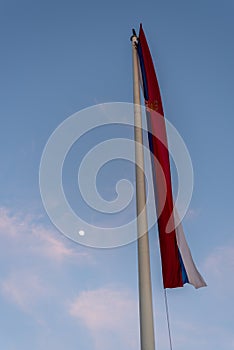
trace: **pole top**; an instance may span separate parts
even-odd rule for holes
[[[132,32],[133,33],[130,39],[132,41],[135,43],[137,43],[138,38],[136,32],[134,28],[133,27]]]

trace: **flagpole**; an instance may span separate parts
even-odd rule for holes
[[[133,29],[133,34],[131,38],[132,44],[133,68],[134,107],[134,120],[135,126],[134,130],[135,136],[135,150],[136,172],[136,184],[137,218],[138,242],[138,267],[139,289],[139,301],[140,323],[140,332],[141,350],[155,350],[154,327],[153,315],[152,294],[149,251],[148,230],[146,206],[146,192],[145,188],[144,165],[143,137],[142,132],[142,118],[141,111],[140,90],[137,47],[136,48],[137,38],[135,31]]]

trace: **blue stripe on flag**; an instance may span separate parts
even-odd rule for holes
[[[179,249],[178,250],[179,254],[179,258],[181,267],[182,277],[183,284],[188,283],[189,283],[188,277],[185,269],[184,265]]]
[[[147,102],[148,100],[148,91],[146,75],[145,70],[143,58],[142,51],[140,43],[138,43],[137,48],[138,54],[141,70],[143,83],[143,87],[144,97]]]

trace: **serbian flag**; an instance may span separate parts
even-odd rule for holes
[[[158,227],[162,266],[162,271],[164,288],[172,288],[181,287],[186,283],[190,283],[196,288],[206,286],[205,282],[194,264],[189,248],[187,244],[181,224],[175,229],[173,214],[173,202],[171,176],[167,137],[162,102],[158,83],[153,63],[150,52],[142,26],[140,25],[139,35],[137,48],[143,88],[143,92],[145,100],[148,129],[148,134],[149,144],[152,156],[152,161],[154,184],[158,221]],[[168,224],[170,219],[171,228],[168,232]]]

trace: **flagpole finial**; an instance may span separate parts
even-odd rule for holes
[[[134,28],[133,27],[132,32],[133,34],[130,39],[132,42],[134,39],[135,44],[136,43],[138,38],[136,32]]]

